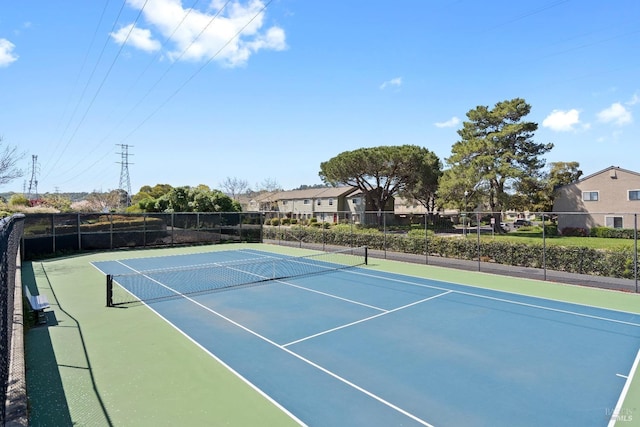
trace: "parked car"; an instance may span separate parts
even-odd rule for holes
[[[527,220],[521,219],[516,219],[518,220],[514,221],[514,228],[518,228],[524,226],[531,226],[532,224],[532,222]]]

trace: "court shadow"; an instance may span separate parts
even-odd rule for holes
[[[57,362],[50,335],[49,327],[57,325],[57,320],[51,310],[45,313],[46,324],[39,325],[33,312],[29,310],[27,303],[24,307],[25,319],[28,324],[25,333],[25,370],[29,404],[29,425],[50,426],[65,426],[73,425]],[[36,282],[31,263],[22,263],[22,283],[32,289],[36,289]]]
[[[48,326],[42,325],[30,329],[25,336],[25,353],[26,379],[29,402],[29,425],[49,426],[69,426],[73,424],[59,371],[59,367],[54,352]]]
[[[45,312],[46,325],[35,325],[27,331],[25,339],[25,359],[27,371],[26,377],[29,402],[29,425],[48,426],[61,426],[78,424],[72,420],[67,398],[74,402],[80,397],[74,394],[67,395],[64,390],[61,372],[65,372],[65,379],[68,375],[76,385],[80,385],[84,388],[93,390],[95,403],[85,404],[87,413],[82,415],[101,425],[113,426],[96,384],[93,373],[80,322],[64,309],[55,293],[46,271],[42,265],[42,271],[46,280],[40,287],[47,286],[53,298],[50,298],[51,308]],[[63,328],[56,335],[56,345],[72,346],[75,352],[84,358],[84,363],[65,364],[57,360],[50,333],[52,328]],[[22,273],[23,283],[33,289],[37,288],[35,274],[31,263],[24,263]],[[88,393],[81,399],[90,401]]]

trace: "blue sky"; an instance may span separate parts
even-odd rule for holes
[[[0,3],[0,137],[26,154],[20,163],[26,176],[0,188],[0,192],[24,190],[31,178],[32,155],[37,155],[38,193],[107,190],[119,188],[122,144],[129,145],[129,175],[133,194],[143,185],[163,184],[218,187],[227,178],[245,179],[253,190],[269,180],[286,189],[319,183],[319,164],[344,151],[382,145],[417,144],[433,151],[445,162],[469,109],[519,97],[533,106],[527,119],[540,124],[534,140],[556,145],[545,157],[549,161],[577,161],[587,175],[613,165],[640,172],[638,146],[640,103],[640,1],[538,0],[523,1],[425,0],[372,1],[245,0],[137,0],[47,1],[23,0]]]

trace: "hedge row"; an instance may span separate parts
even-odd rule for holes
[[[608,227],[592,227],[590,230],[590,236],[593,237],[611,238],[634,239],[634,229],[620,229]]]
[[[499,241],[481,242],[478,252],[477,240],[454,237],[443,237],[430,235],[426,238],[413,233],[405,234],[385,234],[372,230],[353,231],[346,228],[336,228],[328,230],[306,227],[281,228],[277,227],[264,227],[263,238],[268,239],[343,246],[367,246],[372,249],[415,254],[428,254],[432,256],[470,260],[477,260],[479,255],[482,261],[523,267],[546,268],[552,270],[606,277],[627,278],[634,278],[634,253],[632,248],[620,248],[604,250],[579,247],[547,246]]]

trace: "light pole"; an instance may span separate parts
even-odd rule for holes
[[[464,209],[463,236],[466,236],[467,222],[467,197],[469,193],[465,189],[464,194]]]

